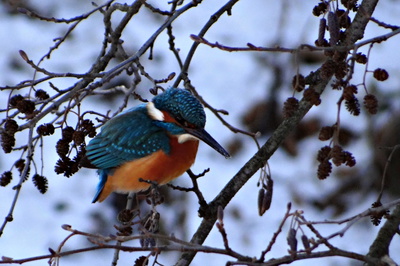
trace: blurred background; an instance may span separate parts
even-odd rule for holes
[[[383,148],[399,144],[400,77],[398,42],[397,36],[385,42],[375,44],[368,57],[368,71],[383,67],[389,74],[389,80],[378,82],[369,71],[364,77],[366,65],[357,64],[352,82],[356,85],[365,82],[369,92],[375,94],[379,101],[378,115],[370,116],[363,108],[359,117],[351,116],[343,107],[340,114],[341,124],[341,144],[356,157],[357,165],[351,168],[343,166],[334,169],[330,177],[322,181],[317,178],[317,151],[330,142],[317,140],[321,126],[332,126],[337,120],[337,105],[341,92],[328,87],[321,98],[322,104],[313,108],[294,132],[285,141],[269,162],[275,187],[271,208],[261,218],[258,214],[257,201],[259,173],[255,175],[242,189],[225,209],[225,226],[232,249],[242,254],[257,257],[267,246],[283,217],[288,202],[292,202],[293,209],[303,210],[306,218],[311,221],[319,221],[345,218],[358,214],[371,206],[379,192],[382,175],[390,150]],[[228,111],[230,116],[223,116],[232,126],[251,132],[260,132],[259,142],[263,144],[282,120],[283,102],[293,94],[292,80],[297,71],[305,76],[319,68],[325,57],[321,52],[300,53],[297,63],[293,54],[257,52],[226,52],[201,44],[193,57],[188,73],[191,83],[210,106]],[[14,213],[14,220],[7,225],[0,239],[0,255],[18,259],[47,254],[49,247],[55,250],[68,233],[60,228],[63,223],[79,230],[107,235],[115,233],[116,215],[125,203],[126,196],[114,195],[101,204],[90,204],[98,182],[96,170],[83,169],[69,178],[55,174],[54,169],[58,157],[54,148],[62,133],[59,129],[55,134],[43,139],[44,173],[49,183],[48,191],[42,196],[30,179],[23,185]],[[295,48],[304,43],[313,45],[318,36],[319,18],[312,15],[312,9],[319,1],[289,1],[254,0],[237,2],[230,16],[224,14],[205,35],[207,40],[234,47],[245,47],[248,42],[257,46]],[[21,8],[31,10],[45,17],[72,18],[88,12],[94,8],[90,1],[2,0],[0,6],[0,87],[11,86],[34,77],[34,70],[20,57],[19,50],[23,50],[33,62],[38,62],[72,24],[52,23],[33,18],[19,12]],[[233,133],[207,110],[207,131],[231,153],[232,158],[227,160],[202,143],[192,171],[197,174],[210,167],[210,172],[198,180],[206,201],[211,201],[242,166],[258,150],[254,141],[246,135]],[[39,66],[53,72],[86,73],[98,55],[102,44],[104,31],[103,16],[97,12],[80,23],[66,41]],[[189,241],[201,221],[197,214],[198,204],[194,194],[176,191],[164,186],[165,203],[157,207],[161,217],[161,231]],[[216,1],[203,1],[200,5],[185,12],[173,24],[175,45],[184,59],[193,43],[189,36],[198,33],[209,19],[226,2]],[[133,55],[160,26],[165,19],[144,7],[132,20],[123,34],[125,52]],[[165,79],[171,72],[180,73],[179,66],[168,45],[168,34],[162,33],[154,43],[151,60],[148,53],[139,60],[154,79]],[[343,237],[333,239],[330,243],[346,250],[366,254],[379,229],[366,218],[349,229]],[[60,260],[60,265],[110,265],[113,257],[113,250],[103,250],[71,255]],[[101,113],[116,112],[124,99],[122,92],[113,95],[88,97],[80,106],[82,111],[91,110]],[[399,166],[400,153],[396,152],[387,171],[387,184],[382,202],[398,199],[400,192]],[[380,1],[373,17],[388,24],[400,26],[400,6],[398,0]],[[0,220],[8,214],[15,192],[12,188],[19,180],[15,173],[11,184],[0,188]],[[358,262],[338,258],[324,258],[293,262],[297,265],[362,265]],[[281,257],[288,254],[286,235],[291,223],[287,223],[267,259]],[[192,265],[223,265],[231,258],[213,254],[198,254]],[[18,150],[8,154],[0,151],[0,173],[8,171],[21,154]],[[74,237],[67,242],[63,251],[91,246],[84,237]],[[147,99],[151,99],[150,88],[154,85],[144,77],[135,92]],[[223,248],[223,242],[218,230],[213,230],[204,245]],[[363,39],[368,39],[390,31],[369,23]],[[130,84],[133,77],[123,74],[106,84],[106,88]],[[137,257],[144,254],[121,252],[119,265],[132,265]],[[58,89],[67,89],[78,80],[71,78],[59,78],[51,81]],[[0,119],[4,119],[10,90],[1,90],[0,95]],[[179,257],[179,253],[162,253],[157,260],[161,263],[171,266]],[[323,236],[340,231],[346,224],[317,226]],[[398,237],[393,240],[390,252],[393,259],[400,261],[400,243]],[[191,186],[190,180],[186,174],[172,182],[180,186]],[[16,147],[26,144],[27,134],[23,132],[16,134]],[[162,10],[169,10],[168,1],[147,1]],[[49,83],[40,83],[38,88],[51,92]],[[115,12],[111,21],[119,21],[123,13]],[[131,107],[141,103],[131,97],[127,105]],[[75,116],[67,116],[71,125],[77,122]],[[35,261],[26,265],[44,265],[45,261]],[[360,103],[366,93],[359,87]],[[12,93],[26,95],[29,88]],[[51,122],[51,118],[46,117],[38,124]],[[368,54],[368,47],[362,47],[359,52]],[[173,80],[162,85],[166,88],[173,85]],[[40,153],[36,152],[35,159],[40,163]],[[106,1],[92,1],[100,6]]]

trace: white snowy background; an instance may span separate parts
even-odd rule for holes
[[[97,230],[93,216],[100,213],[109,228],[101,228],[107,233],[114,233],[115,213],[107,203],[91,204],[97,183],[96,171],[84,169],[68,179],[54,173],[53,167],[57,159],[54,146],[59,137],[59,132],[52,137],[45,138],[45,175],[49,180],[49,190],[45,195],[40,194],[31,181],[24,184],[14,213],[14,221],[9,223],[0,239],[0,255],[18,259],[48,254],[48,248],[56,249],[68,233],[61,228],[61,224],[68,224],[77,229],[85,231]],[[225,225],[231,247],[242,254],[259,257],[261,251],[265,249],[283,216],[288,202],[294,202],[292,209],[302,209],[307,220],[339,219],[352,216],[368,208],[376,198],[375,193],[351,200],[351,210],[335,218],[329,209],[321,212],[307,205],[297,205],[293,200],[293,190],[298,194],[319,197],[333,188],[338,180],[332,177],[320,182],[316,177],[316,163],[312,159],[322,144],[313,136],[300,143],[298,157],[289,157],[285,151],[278,150],[269,162],[275,183],[272,207],[264,216],[259,217],[257,209],[258,173],[251,179],[227,207],[225,213]],[[201,95],[215,108],[228,110],[230,114],[226,119],[235,126],[242,127],[241,118],[247,107],[268,95],[267,89],[273,74],[254,62],[264,56],[269,60],[288,62],[288,73],[295,73],[294,64],[290,64],[290,55],[254,53],[230,53],[200,45],[193,59],[189,72],[190,79]],[[303,43],[313,43],[317,36],[319,19],[310,13],[317,1],[304,1],[242,0],[233,7],[231,16],[223,15],[205,36],[209,40],[233,46],[245,46],[248,42],[261,46],[274,46],[278,40],[283,47],[294,48]],[[13,85],[23,80],[32,79],[33,72],[19,56],[18,50],[24,50],[33,61],[37,62],[53,43],[53,39],[64,34],[69,25],[48,23],[28,18],[21,15],[9,15],[4,4],[0,4],[0,86]],[[212,171],[198,181],[207,201],[212,200],[229,180],[256,151],[255,143],[247,137],[233,134],[218,121],[211,113],[207,112],[208,117],[206,129],[225,147],[234,138],[240,138],[245,144],[240,153],[227,160],[205,145],[201,145],[193,171],[198,173],[209,167]],[[98,52],[103,38],[102,16],[97,14],[80,24],[71,38],[41,66],[52,71],[82,73],[87,71]],[[201,5],[186,12],[173,24],[176,44],[184,58],[192,43],[189,34],[197,34],[212,14],[216,12],[225,1],[215,1],[205,0]],[[387,69],[391,77],[385,83],[384,89],[396,91],[400,88],[399,75],[399,36],[375,46],[370,56],[369,69],[380,67]],[[336,238],[330,242],[342,249],[366,254],[380,227],[374,227],[367,217],[348,230],[343,238]],[[141,11],[124,33],[125,47],[130,47],[132,53],[139,48],[160,24],[149,11]],[[92,9],[90,1],[71,0],[63,1],[36,0],[28,2],[42,14],[63,18],[74,17]],[[157,62],[142,62],[154,78],[165,78],[172,71],[179,72],[178,65],[167,48],[167,36],[165,32],[155,41],[154,52]],[[191,193],[186,199],[190,204],[170,208],[166,205],[158,207],[164,221],[174,221],[177,208],[184,208],[188,219],[187,241],[196,230],[201,220],[197,214],[197,199]],[[111,265],[113,250],[101,250],[61,258],[60,265]],[[331,111],[340,93],[327,90],[324,94],[321,105],[307,114],[306,119],[323,115],[324,120],[334,124],[337,112]],[[379,1],[374,17],[395,26],[400,24],[400,1]],[[5,219],[15,192],[10,187],[18,181],[15,174],[12,184],[0,190],[0,220]],[[293,265],[360,265],[360,263],[346,259],[325,258],[294,262]],[[198,254],[192,265],[224,265],[229,257],[211,254]],[[359,165],[369,160],[370,148],[361,140],[348,148],[355,156]],[[289,227],[287,223],[267,259],[287,255],[286,233]],[[365,129],[366,118],[353,118],[343,111],[342,124],[351,126],[355,131]],[[6,155],[0,151],[0,173],[7,171],[19,154]],[[82,248],[90,245],[84,237],[75,237],[68,241],[63,250]],[[222,237],[214,228],[204,245],[223,248]],[[115,111],[120,103],[114,102],[102,105],[92,100],[91,105],[83,108]],[[118,265],[132,265],[140,253],[121,253]],[[393,259],[400,263],[400,239],[395,235],[390,252]],[[178,257],[178,253],[163,253],[158,260],[165,265],[172,265]],[[317,227],[324,236],[338,231],[346,225],[326,225]],[[388,32],[370,23],[365,38]],[[75,79],[60,79],[54,82],[58,88],[67,88],[74,83]],[[185,175],[174,181],[176,185],[190,186],[189,178]],[[7,102],[8,92],[0,92],[0,109],[4,109]],[[279,94],[282,101],[292,95],[289,89]],[[355,80],[362,81],[363,65],[356,74]],[[17,134],[17,146],[24,143],[23,134]],[[27,263],[26,265],[45,265],[46,260]],[[146,92],[149,87],[141,86],[139,92],[150,97]],[[167,9],[166,1],[152,1],[163,7]],[[303,68],[300,72],[306,75],[311,69]],[[10,67],[10,61],[14,62],[20,68]],[[130,102],[129,107],[138,103]],[[174,232],[173,223],[169,228]],[[266,141],[264,136],[259,143]],[[93,1],[99,4],[103,1]]]

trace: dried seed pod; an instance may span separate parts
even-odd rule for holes
[[[339,36],[340,32],[339,24],[337,14],[333,12],[328,12],[328,17],[327,21],[329,33],[330,33],[330,42],[331,46],[335,46],[339,40]]]
[[[268,210],[269,210],[270,206],[271,206],[273,190],[272,189],[268,189],[266,192],[263,202],[263,206],[264,212]]]
[[[353,155],[351,155],[353,154],[347,151],[345,151],[343,152],[344,158],[344,162],[347,166],[352,167],[356,164],[356,161]]]
[[[15,166],[18,170],[20,174],[20,175],[25,174],[23,178],[24,178],[23,182],[26,182],[24,181],[28,180],[30,171],[30,165],[26,166],[25,164],[25,159],[20,159],[15,162]],[[26,170],[25,168],[26,167]],[[27,172],[24,172],[25,171]]]
[[[72,141],[73,139],[73,135],[75,131],[72,127],[69,126],[63,129],[62,130],[62,139],[66,142],[68,143]]]
[[[261,216],[270,208],[272,200],[272,196],[273,192],[272,185],[270,189],[265,189],[263,188],[259,190],[258,199],[258,207],[259,215]],[[270,180],[272,181],[271,178]]]
[[[303,75],[299,74],[300,75],[295,75],[292,80],[292,85],[293,89],[297,91],[298,92],[302,92],[300,91],[304,90],[306,84],[305,83],[305,79]]]
[[[65,172],[66,170],[67,172],[68,166],[68,159],[70,158],[66,157],[63,159],[59,159],[56,163],[55,167],[55,171],[57,174],[61,174]]]
[[[269,210],[270,207],[272,202],[273,192],[273,181],[271,177],[271,176],[268,175],[267,180],[266,193],[263,202],[263,207],[265,211]]]
[[[329,146],[325,146],[323,147],[318,151],[317,160],[320,162],[322,162],[330,159],[332,157],[330,156],[331,148]]]
[[[1,144],[2,148],[5,153],[10,153],[15,145],[15,138],[13,134],[10,134],[5,131],[4,130],[1,134]]]
[[[327,178],[330,174],[332,171],[332,165],[330,161],[327,160],[322,162],[318,165],[317,175],[318,179],[322,180]]]
[[[37,129],[37,133],[42,136],[46,136],[54,134],[55,129],[53,125],[49,123],[50,124],[46,124],[40,125]]]
[[[353,97],[352,98],[345,101],[345,104],[346,108],[352,115],[357,116],[360,114],[360,105],[357,98],[353,95]]]
[[[7,171],[3,173],[0,178],[0,186],[6,187],[4,186],[6,186],[11,182],[12,178],[12,172],[8,171]]]
[[[354,85],[348,85],[350,86],[346,86],[343,91],[343,98],[346,100],[352,100],[354,96],[354,94],[357,94],[358,90],[356,86]]]
[[[290,248],[291,254],[295,254],[297,251],[297,247],[296,230],[294,228],[290,228],[287,237],[287,242]]]
[[[349,16],[347,15],[346,11],[342,9],[339,9],[335,12],[338,18],[338,23],[340,28],[342,28],[346,29],[350,26],[351,22],[351,20]]]
[[[24,100],[18,102],[16,106],[16,107],[21,113],[28,114],[32,114],[34,112],[35,108],[35,103],[30,100],[28,100],[24,99]]]
[[[66,157],[66,156],[69,151],[70,145],[69,147],[69,142],[68,142],[63,139],[59,139],[56,145],[56,151],[58,155],[62,158]]]
[[[388,72],[384,69],[378,68],[379,69],[375,69],[373,73],[374,78],[378,80],[379,81],[383,81],[387,80],[389,76]]]
[[[39,191],[39,192],[43,194],[47,192],[48,186],[48,181],[46,177],[36,174],[32,177],[32,180],[34,184]]]
[[[334,132],[334,128],[331,126],[325,126],[321,128],[319,135],[319,140],[323,141],[330,140],[328,139],[332,138]]]
[[[78,146],[84,142],[85,135],[83,131],[80,131],[78,130],[73,133],[73,140],[77,146]]]
[[[378,101],[375,96],[371,94],[368,94],[364,96],[364,105],[367,110],[370,114],[376,114],[378,110]]]
[[[149,259],[149,258],[145,256],[141,256],[135,260],[134,266],[142,266],[146,265],[147,266],[149,262],[148,263]]]
[[[336,166],[340,166],[341,164],[345,163],[345,155],[341,146],[337,145],[335,145],[332,149],[332,154],[331,152],[332,157],[332,161]]]
[[[290,117],[298,110],[299,104],[298,100],[294,97],[288,97],[284,104],[283,110],[283,114],[284,118],[288,118]]]
[[[324,2],[320,2],[319,4],[314,7],[312,12],[313,14],[314,15],[318,17],[319,16],[323,14],[327,11],[328,8],[328,4]]]
[[[371,220],[374,225],[377,226],[380,224],[382,217],[382,216],[376,213],[372,214],[371,215]],[[379,201],[372,203],[372,208],[376,208],[382,206],[381,202]]]
[[[366,64],[368,61],[368,59],[366,55],[361,53],[357,53],[355,57],[355,61],[358,63],[362,64]]]
[[[312,104],[316,106],[318,106],[321,102],[320,96],[314,89],[310,88],[309,88],[305,90],[303,94],[304,98]]]
[[[380,224],[381,220],[385,215],[389,214],[389,210],[384,210],[382,211],[373,213],[370,217],[371,217],[371,222],[376,226],[378,226]],[[377,208],[382,206],[382,203],[379,201],[372,203],[372,208]]]
[[[258,196],[258,208],[259,214],[261,217],[264,213],[265,212],[263,208],[263,203],[265,195],[265,191],[262,187],[259,191]]]
[[[310,242],[307,236],[303,234],[301,237],[301,238],[303,245],[304,249],[305,249],[307,254],[310,254],[311,253],[310,248]]]
[[[130,224],[128,225],[124,225],[120,226],[114,225],[114,229],[115,228],[118,230],[117,235],[118,236],[128,236],[132,234],[133,233],[133,229],[131,225]]]
[[[37,99],[44,100],[48,99],[50,97],[48,93],[45,91],[41,89],[40,89],[35,92],[35,96]]]
[[[348,9],[354,11],[354,12],[358,10],[357,0],[341,0],[342,5]]]
[[[317,45],[322,47],[325,42],[325,37],[326,25],[327,23],[325,18],[321,18],[320,20],[319,27],[318,36]]]
[[[92,121],[88,119],[86,119],[81,122],[81,127],[83,130],[85,136],[87,136],[87,135],[92,138],[96,135],[96,131],[94,125]]]
[[[71,160],[70,168],[69,169],[69,173],[68,171],[65,175],[68,177],[71,176],[75,173],[78,172],[80,165],[79,167],[79,162],[75,160]],[[66,175],[67,174],[69,175]]]
[[[17,131],[19,127],[16,121],[12,119],[7,119],[4,126],[5,132],[11,135],[14,135]]]
[[[78,162],[74,161],[67,157],[63,157],[56,162],[55,171],[57,174],[61,174],[63,173],[65,177],[69,177],[71,176],[79,170],[79,166]]]
[[[25,166],[25,161],[24,159],[20,159],[16,161],[14,165],[18,170],[21,174]]]
[[[10,99],[9,103],[11,107],[17,107],[18,103],[24,100],[24,97],[19,94],[12,96]]]

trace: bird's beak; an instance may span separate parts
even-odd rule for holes
[[[222,155],[228,158],[230,157],[229,153],[206,131],[203,129],[197,129],[189,128],[185,128],[186,132],[195,137],[201,140],[207,144]]]

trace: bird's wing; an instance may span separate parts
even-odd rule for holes
[[[161,149],[168,154],[170,150],[168,136],[162,128],[156,126],[152,119],[148,116],[146,107],[142,105],[119,115],[110,120],[103,126],[100,134],[90,141],[86,148],[86,156],[94,166],[101,169],[105,169],[117,167],[126,162],[141,158],[146,156]]]

